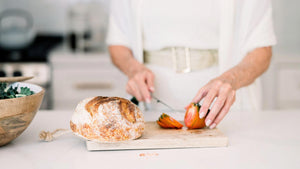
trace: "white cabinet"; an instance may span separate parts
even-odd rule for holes
[[[277,92],[276,90],[277,95],[277,99],[276,102],[279,109],[283,109],[300,108],[300,63],[299,59],[298,61],[295,60],[290,62],[284,61],[277,65],[278,69],[277,68],[276,78]]]
[[[277,81],[278,85],[281,90],[278,93],[279,103],[280,103],[279,107],[284,108],[288,108],[293,107],[294,104],[296,107],[300,107],[300,70],[294,69],[288,68],[290,69],[282,70],[280,71],[278,77]]]
[[[88,97],[99,96],[113,96],[126,97],[125,87],[127,80],[126,76],[119,71],[111,62],[108,54],[102,54],[98,53],[90,54],[74,54],[66,52],[53,52],[50,58],[50,62],[52,66],[53,75],[52,80],[53,102],[53,109],[63,109],[74,110],[79,101],[83,99]]]
[[[263,104],[265,109],[300,109],[300,55],[292,54],[285,54],[275,53],[275,55],[273,58],[272,63],[268,71],[264,74],[262,79],[263,81]]]

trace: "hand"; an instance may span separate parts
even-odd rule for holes
[[[234,103],[236,94],[235,95],[235,90],[232,83],[227,79],[225,78],[220,77],[210,81],[210,82],[200,89],[197,94],[192,101],[192,102],[197,103],[201,101],[204,97],[204,100],[199,112],[200,112],[200,117],[202,120],[207,114],[207,116],[205,121],[206,125],[207,126],[211,128],[211,129],[216,127],[225,116],[228,112],[233,103]],[[216,100],[211,109],[211,110],[208,115],[207,112],[212,103],[215,99],[216,97]]]
[[[143,66],[141,66],[141,68],[135,71],[127,77],[129,78],[126,88],[126,91],[130,94],[136,97],[138,101],[143,101],[150,102],[151,100],[151,96],[150,92],[154,92],[154,75],[151,70]]]

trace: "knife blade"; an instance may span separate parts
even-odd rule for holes
[[[161,100],[157,98],[157,97],[152,94],[151,95],[152,97],[156,102],[161,104],[167,107],[173,111],[175,111],[174,107],[173,109],[172,107]]]

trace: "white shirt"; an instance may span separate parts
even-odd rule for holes
[[[219,0],[144,0],[143,5],[142,21],[143,23],[143,32],[144,50],[158,50],[167,47],[177,46],[182,47],[187,47],[199,49],[217,49],[219,46],[219,11],[220,9]]]

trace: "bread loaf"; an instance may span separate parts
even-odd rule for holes
[[[88,98],[83,100],[78,104],[70,122],[70,126],[73,132],[77,135],[89,140],[104,142],[113,142],[129,140],[139,138],[142,134],[144,130],[145,126],[143,115],[137,106],[128,100],[122,98],[116,97],[105,97],[97,96],[99,97]]]

